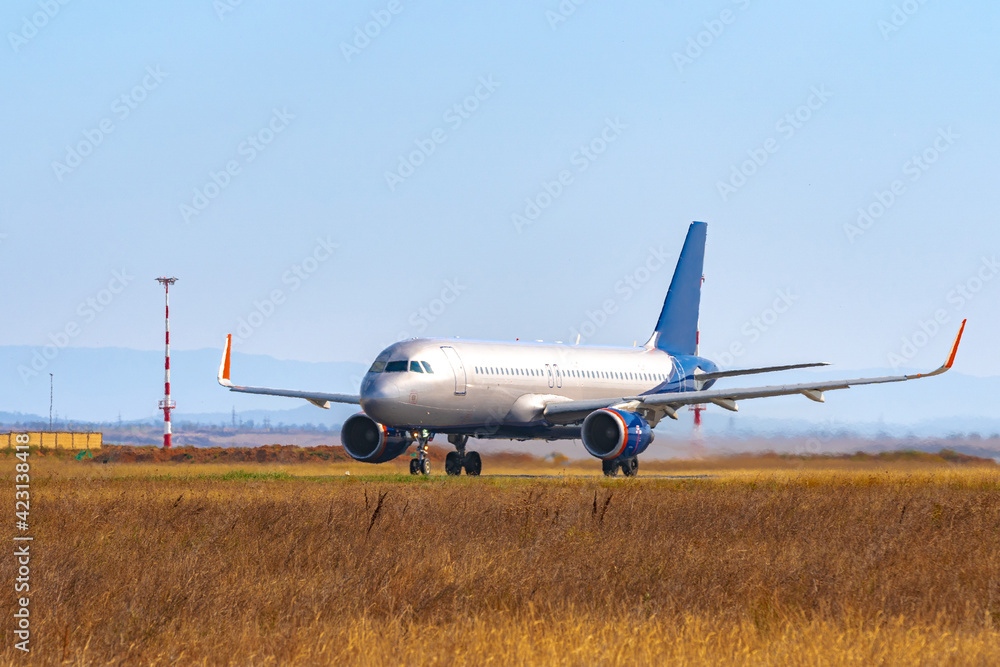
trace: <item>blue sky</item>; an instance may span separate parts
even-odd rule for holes
[[[632,345],[650,334],[689,221],[706,220],[710,226],[702,311],[702,352],[733,366],[823,360],[848,368],[938,365],[962,317],[971,320],[958,365],[965,374],[1000,375],[995,332],[1000,329],[996,168],[1000,6],[935,2],[637,2],[446,3],[442,2],[282,3],[197,1],[116,5],[13,0],[0,8],[3,151],[0,155],[0,297],[6,309],[0,345],[160,348],[162,341],[162,290],[153,278],[166,273],[181,278],[171,294],[173,342],[178,349],[220,347],[226,333],[244,330],[236,349],[286,359],[365,362],[401,335],[570,340],[576,329],[592,343]]]

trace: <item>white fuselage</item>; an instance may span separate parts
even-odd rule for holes
[[[381,353],[361,384],[360,403],[367,414],[381,423],[398,428],[417,427],[440,431],[450,431],[538,426],[543,427],[542,410],[548,401],[593,399],[700,388],[693,379],[683,379],[693,373],[692,361],[704,371],[714,370],[714,364],[698,357],[674,357],[659,349],[603,347],[537,343],[480,341],[455,339],[414,339],[394,344]]]

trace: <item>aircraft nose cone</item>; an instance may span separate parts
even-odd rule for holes
[[[382,422],[387,421],[392,407],[398,403],[400,392],[398,385],[394,380],[383,377],[376,377],[362,386],[360,397],[360,404],[364,412],[376,420]]]

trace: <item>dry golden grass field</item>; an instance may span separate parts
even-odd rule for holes
[[[32,455],[31,655],[25,657],[13,647],[11,613],[4,613],[0,658],[5,663],[70,664],[463,664],[486,665],[1000,664],[1000,473],[995,466],[908,461],[748,458],[645,466],[637,479],[603,479],[590,466],[504,463],[483,470],[544,473],[546,478],[488,476],[415,478],[343,461],[325,464],[105,463]],[[2,560],[2,609],[13,608],[14,559]],[[3,483],[13,490],[14,458],[0,455]],[[4,524],[9,545],[13,517]]]

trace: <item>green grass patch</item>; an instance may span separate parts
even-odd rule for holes
[[[267,481],[290,480],[295,479],[295,477],[286,472],[280,471],[257,472],[239,469],[216,475],[206,475],[206,477],[220,479],[224,481]]]
[[[239,469],[220,473],[212,473],[190,474],[183,473],[173,474],[143,475],[128,475],[114,476],[114,480],[143,480],[163,482],[183,481],[241,481],[245,482],[258,481],[287,481],[304,479],[282,471],[265,471],[257,472]]]

